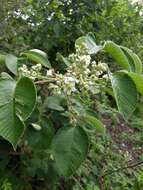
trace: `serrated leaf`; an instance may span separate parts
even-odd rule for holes
[[[36,63],[39,63],[44,66],[48,68],[51,68],[51,66],[46,53],[38,49],[31,49],[33,50],[29,50],[29,51],[22,54],[23,55],[27,56],[28,59]]]
[[[122,72],[118,72],[112,75],[111,76],[111,80],[112,86],[116,101],[119,111],[126,120],[129,118],[134,111],[136,107],[137,101],[137,92],[136,87],[133,81],[126,73]]]
[[[18,83],[18,89],[15,81],[10,79],[1,79],[0,82],[0,136],[1,136],[5,139],[11,143],[15,150],[19,139],[23,133],[24,129],[24,124],[22,120],[21,121],[22,115],[19,119],[19,112],[24,110],[21,103],[21,107],[17,104],[17,100],[25,100],[27,99],[25,98],[30,96],[26,94],[30,94],[32,90],[25,88],[25,93],[23,94],[20,93],[21,89],[22,87],[23,89],[23,84],[20,88],[21,81],[22,83],[24,79],[25,81],[25,77],[24,76]],[[26,104],[24,101],[24,106],[28,107],[29,109],[28,111],[27,109],[26,114],[31,112],[33,108],[32,106],[29,108],[29,106],[25,105],[30,102],[26,101]],[[20,96],[21,94],[21,98]]]
[[[113,42],[111,41],[107,41],[105,44],[103,49],[113,57],[117,62],[120,66],[130,71],[130,68],[128,60],[126,56],[120,47],[121,46],[119,46]]]
[[[73,127],[69,126],[71,127],[64,127],[60,129],[53,139],[51,148],[52,152],[56,167],[58,170],[59,174],[66,177],[71,175],[78,169],[81,164],[85,159],[87,155],[88,151],[88,147],[89,143],[88,142],[88,138],[86,134],[82,128],[78,127]]]
[[[7,67],[13,74],[17,75],[18,64],[18,60],[17,57],[11,54],[7,54],[5,57],[5,63]]]
[[[95,54],[101,50],[102,48],[102,46],[100,46],[96,45],[95,41],[94,40],[91,36],[84,36],[79,38],[78,38],[75,43],[75,45],[80,47],[86,49],[87,53],[90,54]]]

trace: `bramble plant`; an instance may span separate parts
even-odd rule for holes
[[[72,175],[79,167],[86,158],[88,154],[89,144],[90,140],[89,135],[93,131],[100,133],[105,134],[106,128],[98,118],[98,114],[96,111],[96,100],[102,91],[108,93],[110,92],[115,99],[119,111],[125,120],[128,120],[134,111],[140,94],[143,95],[143,85],[142,64],[138,56],[129,49],[118,45],[111,41],[107,41],[102,45],[98,46],[92,37],[88,35],[75,40],[75,53],[71,54],[67,57],[63,57],[61,54],[57,53],[57,61],[63,62],[63,66],[58,70],[52,68],[46,54],[42,51],[37,49],[33,49],[23,53],[18,57],[11,54],[0,54],[0,62],[9,70],[6,72],[1,72],[0,87],[0,133],[1,137],[10,143],[15,151],[21,146],[30,153],[32,147],[36,148],[44,152],[47,156],[47,169],[52,168],[58,176],[67,177]],[[110,64],[100,62],[95,59],[96,54],[101,52],[105,53],[112,57],[122,70],[115,71],[111,71]]]

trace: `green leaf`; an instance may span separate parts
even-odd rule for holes
[[[123,115],[124,119],[128,119],[131,115],[135,109],[136,108],[137,100],[137,92],[136,87],[133,81],[126,73],[122,72],[118,72],[112,75],[111,76],[111,81],[113,90],[117,104],[119,111],[122,115]]]
[[[0,55],[0,64],[5,64],[5,55],[1,54]]]
[[[58,52],[56,55],[56,60],[64,63],[67,67],[70,66],[70,63],[67,57],[65,57],[60,53]]]
[[[86,157],[87,156],[89,143],[88,142],[88,138],[86,134],[82,128],[78,127],[73,127],[69,126],[71,127],[64,127],[60,129],[53,139],[51,148],[52,148],[53,157],[55,161],[56,168],[58,169],[59,174],[66,177],[72,175],[79,167]]]
[[[135,72],[136,70],[134,61],[132,57],[132,51],[129,49],[125,47],[120,46],[122,50],[126,56],[128,60],[128,62],[130,66],[130,71]]]
[[[23,87],[23,81],[26,80],[28,84],[32,82],[26,79],[26,77],[22,78],[21,78],[17,84],[16,83],[14,80],[8,79],[1,79],[0,82],[0,136],[1,136],[12,144],[13,148],[15,149],[17,145],[19,139],[23,133],[24,129],[24,124],[22,120],[21,119],[23,115],[23,112],[21,111],[24,111],[23,107],[27,107],[28,111],[27,109],[23,116],[28,116],[28,114],[32,112],[33,108],[32,106],[34,106],[33,104],[30,106],[26,104],[30,104],[32,103],[25,99],[28,98],[30,98],[31,90],[25,87],[25,90],[23,94],[20,92],[23,92],[23,90],[21,90]],[[22,113],[22,115],[19,119],[19,113]],[[23,101],[24,99],[25,101],[25,102]]]
[[[85,124],[87,124],[93,128],[91,129],[96,129],[97,132],[101,133],[105,133],[105,127],[102,122],[95,117],[91,115],[87,114],[83,117],[83,119]]]
[[[25,77],[21,78],[18,82],[16,86],[15,93],[15,99],[16,111],[17,115],[25,121],[31,114],[33,111],[35,107],[36,101],[36,88],[34,84],[31,79],[27,78],[28,77]]]
[[[19,138],[22,134],[24,129],[24,123],[17,117],[15,113],[14,98],[14,93],[16,84],[15,81],[6,79],[8,80],[1,80],[0,83],[0,135],[5,139],[9,141],[13,146],[15,148],[17,144]]]
[[[132,72],[128,72],[127,74],[134,82],[136,86],[138,92],[142,94],[140,95],[143,95],[143,75],[140,75]]]
[[[44,104],[43,105],[43,109],[46,109],[47,108],[59,111],[64,111],[64,109],[61,105],[64,99],[64,97],[60,95],[53,95],[55,96],[50,96],[46,98]]]
[[[133,53],[133,58],[136,65],[136,73],[142,74],[142,63],[140,59],[137,54]]]
[[[29,51],[22,54],[23,55],[27,56],[28,59],[36,63],[39,63],[44,66],[48,68],[51,68],[51,66],[46,53],[38,49],[31,49],[33,50],[29,50]]]
[[[101,50],[102,48],[102,46],[100,46],[96,45],[95,41],[94,40],[91,36],[85,36],[78,38],[75,43],[75,45],[85,49],[86,50],[88,54],[95,54]]]
[[[17,75],[18,62],[17,57],[11,54],[7,54],[5,57],[5,63],[7,67],[13,74]]]
[[[41,128],[42,129],[38,131],[31,127],[28,128],[27,133],[27,140],[29,145],[33,148],[38,151],[40,150],[40,151],[44,149],[48,149],[51,143],[52,139],[54,135],[54,128],[50,120],[46,118],[42,118],[40,122],[39,123],[39,124]]]
[[[130,68],[128,60],[126,56],[120,47],[121,46],[119,46],[113,42],[111,41],[107,41],[105,44],[103,49],[113,57],[117,62],[120,66],[130,71]]]
[[[130,63],[130,68],[132,69],[129,69],[133,72],[135,72],[141,74],[142,72],[142,63],[140,59],[136,54],[132,52],[133,51],[125,47],[121,46],[120,45],[121,48],[124,52],[128,59],[129,65]]]

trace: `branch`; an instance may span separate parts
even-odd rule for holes
[[[124,170],[129,168],[133,168],[143,164],[143,161],[139,161],[141,162],[134,163],[125,167],[119,168],[110,172],[106,172],[100,177],[103,178],[108,175],[110,175],[114,173],[121,171],[119,170]]]

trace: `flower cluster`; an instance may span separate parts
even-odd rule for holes
[[[50,94],[56,95],[59,94],[64,94],[67,100],[68,110],[67,114],[69,114],[70,122],[75,125],[78,121],[78,114],[72,103],[72,97],[74,98],[75,95],[83,96],[87,100],[93,95],[100,93],[107,83],[108,77],[108,67],[106,63],[99,62],[98,64],[94,59],[93,61],[92,57],[83,49],[77,48],[75,53],[69,55],[68,60],[70,64],[64,74],[54,70],[55,69],[50,69],[45,71],[40,64],[35,65],[30,68],[29,68],[25,65],[19,68],[19,74],[22,76],[26,76],[30,78],[38,84],[38,81],[43,83],[47,85],[47,89],[49,90]],[[36,124],[31,123],[34,128],[34,129],[38,130],[42,129]]]
[[[85,50],[78,47],[76,47],[76,53],[72,54],[69,55],[68,60],[70,64],[70,65],[67,69],[66,73],[62,74],[58,72],[55,72],[53,68],[48,70],[47,69],[46,76],[42,76],[41,71],[42,68],[40,64],[35,65],[28,69],[26,65],[23,65],[20,69],[19,67],[19,71],[21,74],[30,78],[33,80],[37,79],[43,79],[48,83],[48,87],[52,92],[54,94],[59,94],[63,93],[66,95],[70,95],[74,93],[78,93],[87,92],[94,94],[99,93],[101,88],[102,87],[100,86],[105,84],[105,82],[108,78],[107,72],[108,68],[106,63],[96,63],[96,61],[92,60],[91,56],[87,54]]]
[[[31,78],[33,80],[35,80],[37,77],[38,79],[41,74],[42,65],[41,64],[37,64],[33,66],[29,69],[28,69],[27,65],[23,65],[23,66],[19,68],[19,73],[21,76],[25,76]]]

